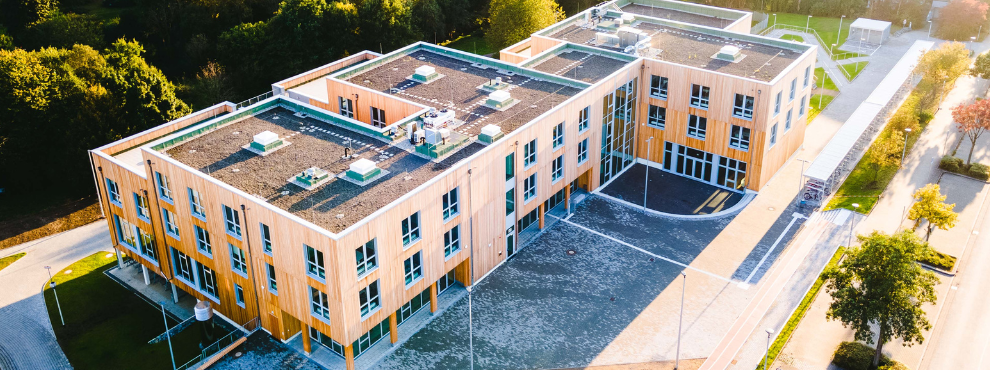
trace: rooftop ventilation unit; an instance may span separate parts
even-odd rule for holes
[[[713,58],[730,62],[737,63],[746,57],[742,54],[740,48],[733,45],[725,45],[720,49],[718,53],[713,56]]]
[[[279,138],[279,137],[276,133],[269,131],[264,131],[253,136],[253,142],[241,147],[262,156],[265,156],[277,150],[290,144],[290,143]]]
[[[425,84],[432,82],[444,76],[436,72],[435,68],[426,64],[415,69],[415,73],[409,77],[409,79]]]
[[[478,138],[482,143],[490,144],[496,141],[504,136],[504,135],[501,131],[500,127],[493,124],[488,124],[481,129],[481,132]]]
[[[503,81],[501,77],[497,77],[494,79],[488,81],[479,87],[480,89],[491,92],[493,91],[502,90],[507,88],[511,85],[507,82]]]
[[[493,109],[502,111],[507,109],[519,101],[513,99],[508,91],[501,90],[491,93],[485,103],[485,105]]]
[[[454,111],[446,108],[438,110],[435,108],[431,108],[428,112],[422,116],[424,124],[424,128],[429,129],[436,129],[448,127],[453,125],[455,117]]]
[[[298,174],[288,181],[307,190],[313,190],[319,186],[328,182],[333,178],[326,171],[318,167],[311,167]]]
[[[389,172],[378,167],[375,162],[365,158],[362,158],[352,163],[351,163],[348,170],[339,176],[341,178],[361,186],[366,185],[374,181],[387,174]]]

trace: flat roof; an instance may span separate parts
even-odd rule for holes
[[[857,18],[850,26],[850,28],[856,28],[872,30],[878,31],[882,31],[887,29],[891,27],[891,22],[871,19],[863,18]]]
[[[163,150],[168,156],[201,172],[335,233],[342,231],[421,185],[459,161],[484,147],[480,144],[470,144],[439,163],[428,160],[377,138],[355,132],[311,117],[301,118],[281,105],[259,113],[249,115]],[[350,164],[362,158],[371,160],[388,173],[364,187],[338,177],[309,191],[288,181],[310,167],[319,167],[333,176],[347,171]],[[242,147],[253,141],[253,136],[264,131],[272,131],[289,144],[265,156],[258,155]],[[342,158],[349,141],[351,158]]]
[[[400,55],[374,67],[344,77],[345,81],[371,89],[391,94],[403,99],[438,109],[446,108],[453,109],[456,119],[464,123],[452,129],[464,135],[478,135],[483,127],[489,124],[499,126],[503,133],[508,133],[518,128],[582,91],[583,87],[576,87],[531,76],[503,70],[495,63],[475,63],[441,54],[422,48]],[[484,105],[490,92],[478,88],[484,84],[499,77],[511,85],[507,90],[513,99],[520,101],[503,110],[496,110]],[[426,84],[406,79],[415,73],[415,69],[425,65],[433,67],[442,77]]]
[[[629,63],[630,62],[587,52],[569,49],[564,49],[566,50],[527,67],[540,71],[586,82],[593,83],[605,78]]]
[[[699,25],[718,28],[726,28],[738,19],[727,18],[705,15],[683,11],[660,6],[661,7],[633,3],[629,3],[620,7],[622,11],[646,16]]]

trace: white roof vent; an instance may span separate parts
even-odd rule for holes
[[[288,181],[307,190],[313,190],[319,186],[329,182],[332,178],[328,172],[318,167],[311,167],[301,172]]]
[[[444,76],[439,74],[433,66],[425,65],[416,68],[414,74],[407,78],[424,84],[429,83]]]
[[[499,126],[492,124],[488,124],[481,129],[481,133],[478,137],[481,142],[488,144],[490,144],[504,136]]]
[[[491,93],[485,103],[489,107],[498,110],[503,110],[507,109],[519,101],[513,99],[508,91],[503,90],[499,90]]]
[[[270,131],[264,131],[253,136],[253,141],[247,145],[241,147],[243,148],[260,155],[265,156],[281,148],[286,146],[290,143],[279,138],[278,134]]]
[[[727,61],[731,62],[736,63],[742,60],[746,56],[741,53],[741,49],[739,47],[732,45],[724,45],[719,51],[713,58]]]
[[[338,176],[343,179],[361,186],[363,186],[375,181],[388,173],[388,171],[378,168],[375,162],[365,158],[362,158],[350,164],[349,170]]]

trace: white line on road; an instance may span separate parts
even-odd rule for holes
[[[669,258],[658,255],[636,246],[613,237],[591,229],[579,224],[570,221],[566,218],[560,218],[547,214],[548,217],[551,217],[594,234],[603,237],[621,244],[656,258],[681,266],[685,268],[700,272],[720,280],[732,283],[732,280],[701,269],[696,268]]]
[[[757,266],[753,269],[747,278],[744,282],[744,284],[749,284],[751,280],[756,273],[769,256],[775,249],[782,240],[789,230],[794,224],[796,220],[801,219],[806,219],[806,217],[796,212],[792,214],[792,219],[784,230],[780,234],[776,240],[759,262]]]

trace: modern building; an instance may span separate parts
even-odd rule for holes
[[[816,51],[813,46],[749,35],[750,13],[670,1],[619,1],[586,10],[500,52],[500,61],[422,42],[383,55],[363,52],[273,85],[273,96],[243,107],[226,102],[91,151],[93,168],[116,250],[140,263],[146,274],[159,274],[180,291],[212,304],[217,313],[241,325],[257,318],[262,328],[280,340],[301,340],[306,351],[323,344],[354,368],[354,359],[378,343],[395,342],[409,316],[437,309],[438,295],[473,283],[519,251],[519,239],[544,227],[546,215],[571,206],[571,193],[595,191],[637,161],[733,191],[759,191],[802,144]]]

